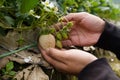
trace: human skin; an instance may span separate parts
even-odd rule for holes
[[[74,74],[72,75],[77,75],[81,72],[84,67],[93,61],[97,59],[95,56],[87,52],[81,50],[75,49],[65,50],[61,50],[53,48],[50,48],[46,50],[41,49],[42,54],[48,63],[50,63],[53,67],[54,65],[54,68],[61,72],[65,73]]]
[[[62,41],[63,46],[72,46],[70,45],[79,46],[88,46],[93,45],[97,43],[104,29],[105,23],[102,19],[98,17],[91,14],[84,12],[80,12],[82,13],[71,13],[65,16],[63,16],[63,22],[66,23],[70,21],[73,22],[73,25],[70,32],[69,33],[69,38],[66,40]],[[83,69],[84,68],[90,63],[96,60],[97,58],[93,55],[87,52],[80,50],[75,49],[65,50],[66,49],[62,50],[54,48],[50,48],[45,50],[41,49],[40,45],[39,48],[41,51],[43,56],[46,60],[49,63],[58,70],[65,73],[74,74],[76,75],[82,71]]]
[[[91,14],[84,12],[80,12],[82,13],[71,13],[63,17],[65,19],[62,21],[67,22],[71,22],[69,21],[73,22],[73,25],[69,34],[69,38],[68,39],[63,41],[63,45],[66,46],[72,46],[70,45],[79,46],[90,46],[96,44],[98,42],[99,38],[102,33],[104,29],[105,23],[105,21],[104,21],[100,18]]]

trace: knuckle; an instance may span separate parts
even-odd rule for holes
[[[85,12],[81,12],[82,15],[86,16],[90,13]]]

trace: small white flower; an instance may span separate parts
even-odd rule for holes
[[[54,7],[54,4],[48,0],[45,1],[44,3],[43,1],[41,2],[44,6],[52,8]]]
[[[29,15],[31,15],[38,19],[41,17],[37,15],[36,15],[34,11],[35,10],[30,10],[29,13]]]
[[[59,8],[55,7],[53,8],[54,12],[57,12],[59,10],[57,9]]]
[[[49,2],[51,1],[47,0],[44,2],[43,1],[41,2],[44,6],[44,9],[49,12],[52,10],[55,12],[59,11],[57,10],[59,9],[55,6],[54,2]]]
[[[41,17],[37,15],[36,15],[32,15],[38,19]]]
[[[50,3],[48,6],[48,7],[53,8],[56,6],[51,2]]]
[[[28,63],[28,62],[32,61],[32,59],[29,55],[28,57],[24,58],[24,62]]]
[[[30,10],[29,13],[29,15],[33,15],[35,13],[34,10]]]
[[[48,5],[49,4],[49,0],[44,1],[46,2],[41,1],[42,4],[44,5]]]

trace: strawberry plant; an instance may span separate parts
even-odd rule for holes
[[[8,62],[6,65],[6,67],[2,69],[2,73],[3,77],[7,78],[5,79],[9,78],[8,79],[13,77],[16,73],[16,72],[12,70],[14,67],[14,63],[12,62]]]

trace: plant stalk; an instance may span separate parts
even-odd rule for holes
[[[37,43],[32,43],[34,44],[27,45],[16,50],[13,50],[9,52],[6,52],[1,55],[0,54],[0,58],[2,58],[10,55],[21,51],[24,50],[34,47],[37,47]]]

